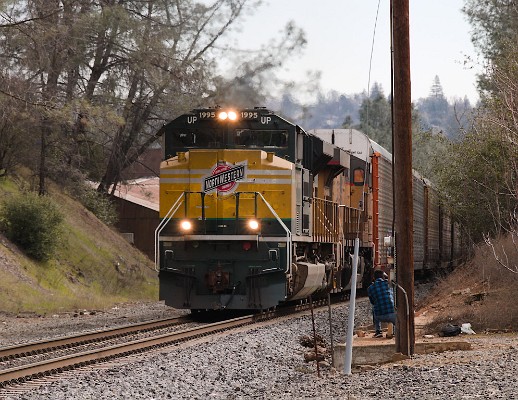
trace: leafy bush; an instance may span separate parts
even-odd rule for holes
[[[25,193],[25,194],[11,198],[5,201],[0,215],[7,237],[24,249],[27,255],[41,261],[47,260],[52,257],[59,243],[61,232],[61,226],[64,218],[57,205],[48,197],[41,197],[33,193]]]
[[[97,218],[107,225],[114,225],[118,219],[116,207],[109,197],[84,184],[78,184],[74,189],[73,194],[86,208],[96,215]]]

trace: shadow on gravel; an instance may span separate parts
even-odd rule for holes
[[[209,323],[213,323],[222,321],[254,314],[253,310],[191,310],[191,316],[195,321]]]

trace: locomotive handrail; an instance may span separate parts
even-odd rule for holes
[[[172,217],[183,203],[180,201],[185,199],[185,192],[183,192],[176,201],[171,207],[164,218],[160,222],[155,230],[155,270],[159,273],[159,256],[160,252],[159,251],[159,236],[162,231],[169,222]]]
[[[324,241],[329,240],[334,241],[338,241],[338,229],[337,229],[339,222],[338,217],[339,204],[330,200],[313,197],[312,200],[314,206],[313,209],[313,219],[316,226],[313,227],[313,237],[315,241]]]
[[[284,223],[280,218],[273,208],[263,196],[261,193],[257,192],[255,193],[261,198],[272,214],[274,216],[281,226],[286,232],[288,241],[287,246],[287,262],[286,269],[285,273],[288,273],[290,269],[291,263],[292,241],[292,234],[290,230]]]

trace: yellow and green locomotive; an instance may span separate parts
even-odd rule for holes
[[[372,223],[368,216],[369,168],[366,162],[304,130],[264,108],[233,110],[210,108],[194,110],[175,119],[161,129],[165,154],[160,171],[160,224],[156,232],[157,263],[160,283],[160,299],[170,306],[194,310],[213,309],[267,309],[288,301],[303,299],[314,293],[340,292],[349,289],[351,274],[351,256],[354,238],[359,234],[362,242],[358,275],[367,277],[366,270],[372,266]]]

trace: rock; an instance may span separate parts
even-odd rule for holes
[[[410,358],[410,357],[405,355],[401,353],[395,353],[392,357],[391,362],[392,360],[392,362],[405,360]]]
[[[309,351],[304,354],[304,358],[305,362],[308,362],[315,361],[317,358],[314,351]],[[324,354],[320,353],[318,355],[318,361],[322,361],[325,359]]]

